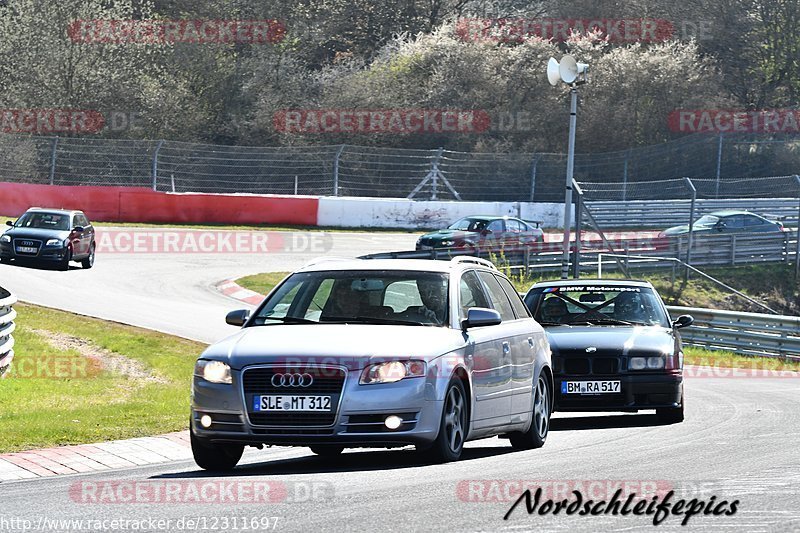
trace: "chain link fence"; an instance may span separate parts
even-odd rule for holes
[[[0,180],[63,185],[108,185],[146,187],[161,191],[231,193],[290,194],[487,201],[562,201],[566,163],[565,154],[537,153],[467,153],[441,149],[426,150],[340,145],[263,147],[229,146],[158,140],[122,140],[82,137],[42,137],[0,134]],[[575,179],[587,185],[588,200],[618,200],[685,198],[679,177],[692,177],[697,185],[699,198],[773,197],[780,194],[788,177],[800,171],[800,141],[792,138],[765,141],[756,136],[712,136],[697,134],[659,145],[607,153],[575,155]]]

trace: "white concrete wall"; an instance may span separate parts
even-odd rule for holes
[[[395,228],[441,228],[464,216],[479,215],[513,216],[528,220],[542,221],[542,227],[551,228],[562,227],[564,210],[563,204],[553,203],[507,202],[418,201],[405,199],[381,198],[321,197],[319,201],[317,225],[324,226]]]

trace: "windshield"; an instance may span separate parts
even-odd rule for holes
[[[327,271],[294,274],[279,286],[258,311],[251,325],[262,325],[304,323],[354,323],[445,326],[448,320],[448,275],[439,273],[404,271]]]
[[[534,318],[544,326],[588,324],[619,325],[641,325],[669,327],[669,320],[658,296],[653,290],[647,287],[619,286],[602,287],[596,286],[577,286],[541,288],[529,295],[525,302],[534,310]]]
[[[708,226],[715,225],[719,221],[719,217],[712,215],[704,215],[696,221],[695,225],[710,225]]]
[[[450,225],[447,229],[452,229],[473,232],[479,232],[486,228],[488,221],[483,219],[463,218]]]
[[[32,213],[30,212],[22,215],[15,223],[15,227],[61,230],[70,230],[70,219],[69,215],[64,214],[41,212]]]

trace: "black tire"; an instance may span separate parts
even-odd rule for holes
[[[72,249],[68,248],[65,253],[64,257],[58,264],[58,270],[64,271],[68,271],[70,262],[72,258]]]
[[[222,445],[214,444],[205,440],[195,436],[194,432],[190,430],[190,441],[194,459],[197,465],[205,470],[214,471],[230,471],[235,467],[241,458],[244,450],[244,446],[238,445]]]
[[[436,439],[432,445],[419,449],[428,460],[438,463],[457,461],[461,456],[465,439],[468,432],[467,399],[464,387],[460,379],[453,377],[448,386],[443,405],[439,432]]]
[[[344,447],[340,446],[328,445],[317,445],[315,446],[311,446],[310,449],[313,453],[321,457],[327,457],[325,458],[335,457],[339,455],[344,451]]]
[[[95,257],[95,253],[96,247],[94,243],[92,243],[90,249],[89,255],[81,261],[82,269],[90,269],[94,265]]]
[[[657,409],[656,412],[659,422],[663,424],[672,424],[684,422],[684,410],[683,399],[679,408],[671,408]]]
[[[532,411],[532,421],[529,429],[525,432],[515,432],[509,434],[510,443],[513,448],[523,450],[540,448],[545,444],[549,430],[552,411],[552,398],[549,381],[544,373],[540,373],[534,392],[534,403]]]

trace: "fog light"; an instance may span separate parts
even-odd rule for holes
[[[212,420],[210,416],[208,415],[203,415],[200,420],[200,424],[205,428],[209,428],[212,424]]]
[[[390,415],[385,420],[385,425],[388,429],[393,430],[398,429],[403,422],[401,418],[395,415]]]

